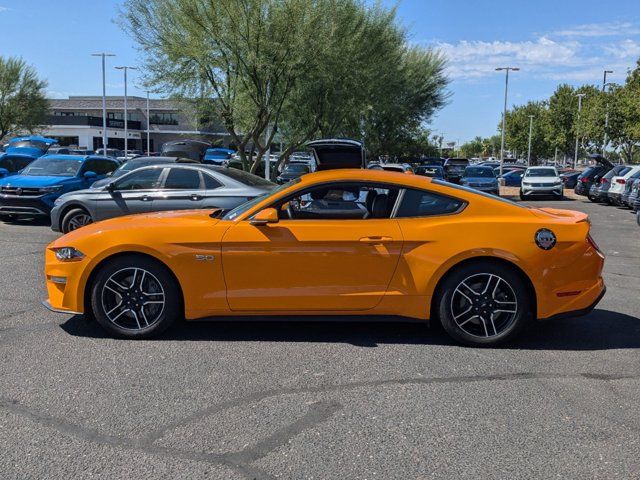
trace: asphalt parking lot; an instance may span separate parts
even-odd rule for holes
[[[605,277],[609,291],[596,310],[586,317],[535,324],[518,343],[502,349],[473,349],[454,345],[443,332],[414,324],[230,323],[186,324],[172,330],[160,341],[125,341],[106,338],[100,329],[80,318],[51,314],[39,305],[45,295],[42,275],[44,246],[56,236],[45,224],[0,224],[0,478],[209,478],[365,479],[500,478],[640,478],[640,231],[631,212],[576,199],[538,204],[589,212],[593,223],[592,235],[607,254]]]

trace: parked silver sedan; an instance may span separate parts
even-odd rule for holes
[[[247,201],[272,190],[276,185],[260,177],[237,169],[198,164],[188,164],[170,163],[139,168],[101,187],[76,191],[63,195],[57,199],[51,212],[51,230],[67,233],[90,223],[118,216],[168,210],[201,209],[212,209],[219,208],[226,212]]]

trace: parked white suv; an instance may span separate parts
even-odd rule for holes
[[[520,198],[524,200],[537,195],[543,195],[547,196],[552,195],[557,198],[563,198],[564,185],[555,167],[540,167],[531,167],[527,168],[522,179],[520,193]]]
[[[610,202],[616,205],[621,205],[621,196],[625,189],[626,183],[628,179],[640,170],[640,166],[634,166],[627,170],[626,170],[624,174],[620,176],[615,176],[611,178],[611,184],[610,188],[607,193]]]

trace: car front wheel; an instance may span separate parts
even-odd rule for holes
[[[91,216],[86,210],[80,208],[75,208],[66,213],[62,222],[62,232],[65,234],[89,224],[94,222]]]
[[[128,338],[149,338],[161,333],[174,323],[181,315],[180,289],[176,281],[163,265],[147,257],[134,255],[127,255],[110,261],[98,272],[92,285],[91,296],[91,304],[94,315],[99,324],[114,336]]]
[[[466,264],[456,269],[447,276],[441,289],[441,299],[438,311],[442,325],[449,335],[461,343],[472,346],[496,346],[512,340],[521,332],[529,318],[533,301],[521,276],[510,268],[484,261]]]

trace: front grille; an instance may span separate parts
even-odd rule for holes
[[[531,186],[536,187],[553,187],[557,185],[554,183],[532,183]]]
[[[13,196],[30,197],[36,197],[42,195],[42,193],[39,188],[35,188],[25,187],[26,188],[5,186],[0,188],[0,194]]]

